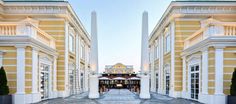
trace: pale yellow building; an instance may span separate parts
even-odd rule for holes
[[[70,4],[66,1],[62,0],[52,0],[31,2],[22,0],[1,0],[0,3],[0,66],[4,67],[6,71],[8,80],[8,85],[10,89],[10,94],[12,94],[14,98],[14,103],[24,104],[25,103],[34,103],[42,100],[60,97],[65,97],[85,91],[88,91],[89,56],[90,50],[90,38]]]
[[[172,1],[160,20],[152,32],[149,39],[150,57],[151,87],[151,91],[166,95],[194,100],[204,103],[211,104],[222,104],[226,103],[227,94],[229,96],[232,73],[235,67],[236,59],[236,1],[206,1],[208,2],[200,1],[185,1]]]
[[[117,63],[114,65],[106,65],[105,68],[105,73],[110,74],[130,74],[134,73],[133,68],[133,66],[131,65],[125,65],[121,63]]]

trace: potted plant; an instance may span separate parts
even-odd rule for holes
[[[228,97],[228,104],[236,104],[236,69],[235,67],[233,74],[231,82],[230,91],[230,95]]]
[[[6,73],[3,67],[1,67],[0,70],[0,104],[12,104],[12,96],[7,94],[9,94],[9,88],[7,84],[7,80]]]

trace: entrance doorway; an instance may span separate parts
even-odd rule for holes
[[[170,83],[170,73],[166,73],[166,95],[169,95],[169,91],[170,87],[169,89]]]
[[[50,90],[49,87],[50,89],[49,85],[50,87],[50,65],[42,64],[40,64],[41,73],[40,74],[40,87],[41,99],[44,100],[49,98],[49,94]]]
[[[158,92],[158,73],[156,73],[156,92]]]
[[[199,89],[199,65],[193,65],[190,67],[191,73],[191,98],[197,100],[198,99]]]
[[[75,82],[76,81],[75,78],[76,74],[75,73],[75,65],[71,64],[73,65],[70,65],[69,70],[69,83],[70,95],[76,94],[75,93],[76,89]]]

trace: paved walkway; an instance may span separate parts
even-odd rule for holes
[[[139,104],[141,101],[137,95],[133,93],[126,89],[111,89],[110,91],[103,95],[102,95],[100,99],[98,99],[98,102],[102,104]]]
[[[147,100],[140,99],[138,95],[133,93],[126,89],[113,89],[108,92],[100,96],[100,97],[101,98],[92,100],[88,98],[88,93],[84,93],[82,94],[76,95],[66,98],[60,98],[49,100],[43,101],[37,104],[200,104],[200,103],[193,101],[182,99],[177,99],[161,95],[155,93],[151,93],[151,99]]]

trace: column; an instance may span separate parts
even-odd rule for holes
[[[148,14],[145,10],[145,12],[143,12],[142,21],[142,45],[141,50],[142,48],[141,53],[141,89],[139,97],[143,99],[150,99],[149,84],[150,86],[149,82],[150,83],[149,77],[150,77],[148,73],[149,66],[148,51],[149,42],[148,41]]]
[[[201,92],[200,90],[199,97],[199,101],[204,103],[208,103],[206,104],[210,103],[210,100],[208,94],[208,47],[204,47],[206,48],[203,48],[202,53],[202,67],[200,71],[202,78],[198,79],[201,81],[202,81],[202,83],[200,87],[199,88],[203,90]]]
[[[223,49],[225,47],[215,47],[215,94],[223,94],[223,72],[224,74],[223,69],[223,60],[224,62]]]
[[[14,46],[18,49],[16,49],[17,51],[17,70],[16,79],[17,85],[16,94],[14,96],[14,102],[12,103],[17,104],[23,104],[27,103],[25,101],[25,47],[27,46],[23,45],[18,45]]]
[[[162,67],[162,63],[163,61],[162,56],[163,58],[162,53],[162,47],[163,49],[162,42],[162,36],[160,35],[158,39],[159,39],[159,64],[158,68],[159,66],[158,70],[159,68],[158,79],[158,93],[162,93],[162,69],[163,71]]]
[[[174,97],[178,97],[180,96],[176,93],[175,88],[175,22],[173,21],[172,20],[170,28],[171,32],[170,31],[171,37],[170,35],[171,39],[171,70],[170,74],[171,72],[170,79],[170,96]]]
[[[80,79],[80,39],[79,41],[80,38],[78,33],[76,36],[76,67],[77,73],[76,74],[78,78],[79,79],[75,79],[77,80],[76,83],[77,81],[76,85],[77,87],[76,86],[77,92],[78,94],[80,91],[80,85],[81,87],[80,82],[81,84]]]
[[[208,48],[205,48],[202,52],[202,94],[208,94]]]
[[[90,66],[91,70],[89,78],[90,78],[89,83],[90,87],[89,88],[89,98],[93,99],[94,98],[99,98],[98,87],[99,82],[98,81],[98,74],[97,76],[98,70],[98,50],[97,33],[97,16],[95,11],[93,11],[91,15],[91,53]]]
[[[38,87],[37,89],[38,85],[38,50],[36,48],[32,48],[32,93],[38,93]]]
[[[182,94],[183,98],[186,98],[185,94],[186,96],[186,57],[184,57],[186,56],[182,57],[182,62],[183,72],[183,76],[182,83],[183,87]]]
[[[64,64],[65,72],[64,77],[65,75],[64,80],[65,80],[64,83],[64,92],[63,97],[69,96],[69,88],[68,90],[69,86],[68,79],[68,73],[69,75],[68,70],[68,65],[69,65],[68,61],[68,57],[69,51],[68,53],[68,48],[69,38],[68,40],[69,36],[69,24],[67,20],[65,23],[65,50],[64,54],[65,52],[64,56],[64,60],[65,60]]]
[[[38,82],[39,75],[37,74],[39,73],[38,70],[39,69],[38,66],[38,59],[39,61],[38,56],[38,49],[33,47],[32,50],[32,103],[36,103],[36,102],[40,101],[40,94],[38,90],[39,87]]]
[[[54,98],[58,97],[57,96],[57,58],[58,57],[54,56],[53,61],[53,86]]]
[[[154,69],[155,71],[155,43],[151,46],[150,51],[150,56],[148,56],[152,58],[150,58],[151,60],[150,59],[151,62],[151,70],[150,68],[151,72],[151,91],[153,92],[157,91],[155,89],[157,88],[155,86],[156,82],[155,84],[156,78],[155,73]]]
[[[219,46],[215,46],[215,95],[214,95],[215,97],[214,102],[215,100],[215,104],[222,104],[226,103],[226,97],[223,92],[223,79],[224,73],[223,69],[224,59],[224,48],[226,47]]]
[[[0,67],[4,66],[3,65],[3,61],[1,60],[3,60],[3,56],[4,52],[0,51]]]

